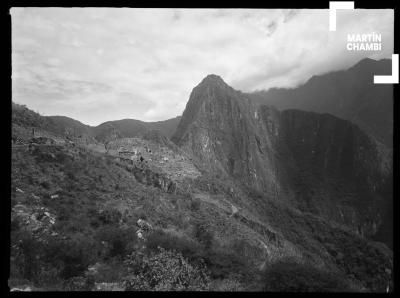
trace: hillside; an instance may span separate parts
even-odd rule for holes
[[[393,142],[393,85],[373,84],[373,75],[391,75],[391,61],[387,59],[377,61],[370,59],[363,59],[352,67],[346,70],[338,71],[310,78],[305,84],[293,89],[277,88],[273,88],[267,91],[261,91],[247,94],[255,103],[264,105],[265,104],[274,106],[280,110],[291,109],[297,109],[322,113],[328,113],[344,119],[349,120],[357,125],[366,132],[372,135],[387,146],[391,147]]]
[[[13,124],[20,124],[25,126],[42,128],[60,135],[75,137],[93,138],[100,142],[104,142],[108,140],[113,140],[118,137],[133,137],[142,136],[152,130],[156,130],[168,138],[170,138],[174,132],[180,120],[180,116],[162,121],[152,122],[148,122],[132,119],[127,119],[105,122],[97,126],[92,126],[86,125],[74,119],[63,116],[42,116],[30,110],[25,106],[14,103],[12,103],[13,117]],[[13,115],[19,115],[16,117]]]
[[[180,120],[180,117],[176,117],[168,120],[155,122],[145,122],[137,120],[132,119],[128,119],[105,122],[93,128],[94,134],[98,140],[103,140],[103,141],[109,137],[113,138],[113,133],[121,137],[131,137],[142,136],[147,132],[151,130],[156,130],[160,131],[163,135],[167,137],[171,137],[177,126]]]
[[[378,220],[390,199],[391,152],[349,122],[332,116],[293,110],[281,112],[271,107],[253,105],[249,97],[227,85],[220,77],[213,75],[207,77],[193,90],[172,141],[159,131],[150,130],[139,136],[125,137],[118,125],[109,124],[103,138],[84,137],[50,128],[53,120],[16,105],[13,111],[11,194],[11,260],[10,287],[40,290],[165,290],[366,292],[384,292],[392,288],[393,253],[386,245],[370,239],[383,224]],[[79,131],[79,123],[71,121]]]

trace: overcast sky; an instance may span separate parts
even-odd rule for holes
[[[157,121],[174,117],[182,113],[192,89],[209,73],[220,75],[230,86],[243,91],[251,91],[276,87],[294,87],[303,83],[312,76],[349,67],[364,57],[370,57],[375,59],[390,58],[393,51],[393,10],[372,10],[338,11],[337,32],[328,31],[328,10],[291,10],[195,9],[65,8],[12,8],[12,99],[44,115],[66,115],[89,125],[97,125],[105,121],[129,118],[147,121]],[[382,33],[382,52],[350,52],[346,50],[347,33],[373,33]]]

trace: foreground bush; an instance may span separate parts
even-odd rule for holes
[[[180,253],[193,264],[200,264],[204,263],[208,268],[211,278],[216,279],[224,279],[229,277],[232,273],[239,274],[242,278],[247,283],[249,279],[254,279],[255,272],[243,257],[229,247],[220,247],[217,245],[212,245],[212,234],[204,231],[202,228],[196,228],[196,236],[201,239],[197,239],[200,243],[159,230],[153,231],[148,237],[146,241],[146,247],[152,251],[157,251],[159,246],[167,250],[174,250]]]
[[[167,251],[160,247],[158,252],[150,254],[150,256],[135,251],[125,263],[129,270],[129,274],[124,281],[125,289],[133,291],[144,290],[167,291],[174,291],[187,290],[196,291],[209,289],[210,279],[203,266],[196,266],[191,264],[183,257],[181,253],[174,251]]]
[[[158,247],[162,247],[166,250],[174,250],[182,253],[183,256],[189,259],[200,257],[202,248],[197,243],[186,238],[176,236],[169,233],[164,232],[163,230],[158,229],[149,234],[146,240],[146,246],[149,250],[154,251],[158,251]]]
[[[38,239],[32,236],[29,232],[22,231],[16,234],[18,241],[14,240],[13,248],[11,252],[11,262],[12,276],[18,278],[23,278],[32,282],[36,285],[46,285],[58,283],[59,281],[81,275],[86,269],[88,265],[96,260],[98,253],[96,247],[96,243],[89,238],[83,235],[77,234],[72,239],[64,240],[48,238],[49,239]]]
[[[134,249],[136,242],[137,244],[137,238],[136,231],[133,227],[127,228],[123,228],[111,226],[105,226],[97,230],[95,237],[98,241],[103,241],[107,243],[108,248],[106,253],[106,257],[114,257],[118,256],[123,257]]]
[[[291,261],[282,261],[271,265],[267,268],[264,274],[264,291],[273,292],[350,292],[352,291],[347,282],[342,278],[336,275],[320,270],[316,268]]]

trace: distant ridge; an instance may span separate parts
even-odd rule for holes
[[[12,102],[13,115],[19,115],[18,119],[13,119],[13,123],[17,123],[23,119],[24,125],[41,127],[58,134],[71,133],[78,136],[83,135],[93,137],[99,141],[103,141],[108,138],[112,137],[112,133],[120,137],[131,137],[140,136],[152,130],[156,130],[169,139],[176,129],[180,120],[180,116],[162,121],[152,122],[148,122],[132,119],[125,119],[105,122],[97,126],[90,126],[71,118],[64,116],[42,116],[30,110],[25,106]]]
[[[336,116],[353,122],[366,132],[370,134],[391,148],[393,141],[393,86],[384,84],[373,84],[373,75],[391,75],[391,60],[386,59],[378,60],[369,59],[367,58],[360,61],[356,64],[348,69],[311,77],[305,84],[293,89],[279,88],[273,88],[267,91],[260,91],[247,94],[256,104],[263,105],[272,105],[280,110],[291,109],[297,109],[322,113],[329,113]]]

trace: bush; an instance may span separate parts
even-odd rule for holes
[[[68,279],[64,281],[64,290],[67,291],[90,291],[92,290],[94,285],[94,281],[90,278],[88,278],[84,276],[76,276]]]
[[[166,233],[162,230],[158,229],[152,232],[146,239],[146,247],[150,250],[154,251],[158,251],[158,247],[161,247],[167,250],[175,250],[182,253],[185,257],[192,260],[201,256],[201,247],[194,242],[187,239]]]
[[[44,180],[46,181],[42,181],[40,184],[43,188],[48,189],[46,190],[50,189],[51,184],[49,183],[51,182]]]
[[[174,251],[167,251],[160,247],[157,252],[149,256],[137,252],[133,253],[125,263],[129,270],[129,275],[124,279],[125,289],[129,291],[146,290],[169,291],[189,290],[196,291],[209,289],[210,279],[204,267],[192,265],[183,257],[181,253]]]
[[[132,251],[134,247],[137,242],[137,237],[135,228],[129,228],[125,229],[117,227],[110,226],[106,226],[99,229],[96,234],[95,238],[100,241],[104,241],[108,243],[109,247],[107,254],[107,257],[124,256]]]
[[[123,262],[115,258],[110,261],[111,262],[103,263],[96,263],[94,272],[92,271],[88,271],[86,272],[86,276],[92,276],[96,283],[97,282],[117,282],[121,280],[125,274],[125,270]]]
[[[347,292],[351,291],[350,287],[346,280],[332,273],[326,272],[316,268],[306,265],[297,263],[293,261],[281,261],[269,266],[264,273],[264,291],[273,292]]]
[[[54,240],[50,240],[47,244],[44,253],[43,261],[52,264],[54,267],[59,268],[61,278],[68,279],[72,277],[81,275],[91,263],[97,259],[99,250],[95,242],[83,235],[78,234],[72,239],[64,241]]]
[[[238,279],[234,277],[230,277],[222,280],[214,280],[211,285],[211,290],[213,291],[217,291],[232,292],[243,291],[245,290],[242,284],[240,283]]]
[[[199,200],[192,200],[192,201],[190,205],[190,210],[193,212],[195,212],[199,210],[200,208],[200,206],[201,204]]]
[[[212,278],[227,278],[231,273],[236,273],[247,279],[254,277],[254,273],[249,264],[247,264],[245,259],[230,249],[225,247],[221,248],[213,248],[211,244],[210,234],[199,228],[199,237],[204,242],[209,243],[206,245],[201,245],[191,240],[166,233],[161,230],[156,230],[147,237],[146,244],[147,248],[152,251],[157,251],[158,247],[161,247],[167,250],[174,250],[179,252],[193,264],[205,264],[209,270]]]
[[[97,253],[94,243],[86,237],[76,235],[73,239],[65,241],[59,240],[52,238],[43,238],[39,240],[35,239],[27,232],[23,231],[15,235],[18,240],[17,245],[13,246],[11,262],[12,273],[12,277],[23,278],[29,280],[37,285],[48,285],[57,284],[62,279],[68,279],[75,276],[81,275],[92,261],[96,259]]]
[[[118,224],[122,216],[122,215],[119,211],[119,210],[113,208],[109,208],[104,210],[99,214],[98,219],[104,224]]]
[[[217,250],[207,250],[203,251],[202,257],[207,267],[210,271],[211,277],[215,279],[223,279],[229,277],[232,273],[236,273],[242,276],[244,279],[253,278],[255,273],[242,257],[237,255],[231,251],[222,248]]]
[[[195,226],[194,233],[196,238],[199,242],[205,246],[205,249],[210,249],[212,245],[214,236],[213,237],[213,233],[208,230],[205,226],[199,223],[198,222]]]
[[[25,231],[21,231],[17,236],[18,242],[16,248],[12,251],[14,255],[14,263],[15,271],[18,272],[18,275],[24,278],[29,280],[33,280],[37,276],[40,269],[39,255],[43,248],[40,242],[37,241],[30,233]]]

